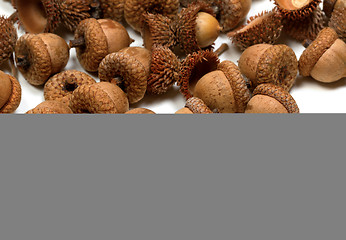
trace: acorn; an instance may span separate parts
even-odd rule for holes
[[[182,93],[186,100],[190,98],[194,95],[194,89],[197,82],[203,76],[208,73],[216,70],[218,65],[220,61],[217,54],[210,50],[203,50],[190,54],[182,61],[180,69],[180,77],[176,84],[180,87],[180,92]]]
[[[239,69],[233,62],[227,60],[222,62],[218,65],[217,70],[210,72],[202,77],[197,83],[194,90],[194,97],[197,97],[204,101],[204,102],[213,112],[224,113],[243,113],[248,102],[250,98],[250,92],[247,86],[247,84],[241,73]]]
[[[179,0],[159,0],[155,1],[145,0],[126,0],[124,7],[124,16],[126,21],[135,31],[140,32],[143,26],[144,20],[143,14],[147,13],[160,14],[172,18],[178,13],[179,7]]]
[[[241,22],[245,19],[250,10],[252,2],[252,0],[223,0],[219,1],[216,1],[217,4],[220,12],[218,13],[219,17],[219,21],[222,28],[222,32],[228,32],[236,27]]]
[[[41,103],[34,108],[26,112],[26,114],[73,114],[72,110],[69,107],[69,106],[64,103],[60,101],[54,100],[48,100]]]
[[[126,114],[156,114],[156,113],[149,109],[145,108],[135,108],[130,110],[126,112],[124,113]]]
[[[334,29],[338,35],[340,39],[346,42],[346,2],[344,6],[339,8],[335,8],[332,13],[330,20],[328,24],[329,27]]]
[[[111,19],[119,22],[123,20],[124,16],[124,10],[125,0],[99,0],[101,5],[101,7],[103,14],[103,18]]]
[[[346,7],[346,1],[344,0],[324,0],[323,3],[323,10],[328,18],[331,18],[333,11],[336,9],[340,10],[342,8]]]
[[[70,100],[69,105],[73,112],[78,114],[85,113],[110,114],[119,114],[127,112],[129,109],[129,104],[128,99],[125,93],[116,85],[111,83],[105,82],[101,82],[93,84],[87,85],[83,85],[79,87],[73,92]]]
[[[35,34],[46,32],[44,33],[52,33],[57,27],[61,22],[61,18],[57,0],[16,0],[11,3],[16,9],[18,13],[18,17],[21,25],[24,27],[25,31]]]
[[[211,114],[213,113],[205,103],[200,99],[196,97],[192,97],[187,100],[185,107],[174,113],[177,114]]]
[[[242,50],[244,50],[249,47],[253,45],[265,43],[270,44],[274,44],[280,36],[283,26],[281,19],[281,15],[277,11],[273,10],[269,12],[265,11],[258,15],[252,17],[247,21],[247,25],[243,26],[236,30],[228,33],[227,36],[232,39],[232,42],[236,45]]]
[[[116,52],[120,50],[129,46],[133,41],[130,37],[125,27],[119,23],[109,19],[101,19],[97,20],[92,18],[83,20],[77,27],[74,37],[74,40],[70,41],[70,48],[76,48],[77,57],[80,63],[85,70],[91,72],[97,72],[100,63],[108,54]]]
[[[296,102],[292,96],[285,90],[281,87],[270,83],[266,83],[258,86],[255,89],[252,97],[248,103],[246,108],[245,113],[271,113],[275,114],[282,113],[299,113],[299,109]]]
[[[298,70],[298,62],[296,56],[294,52],[291,48],[287,46],[282,44],[278,45],[262,44],[258,44],[250,47],[245,50],[240,57],[239,62],[239,67],[242,73],[249,79],[252,90],[253,89],[260,84],[265,83],[273,83],[282,87],[287,91],[291,89],[295,82],[297,76]]]
[[[45,100],[61,100],[66,97],[70,97],[75,89],[82,85],[86,85],[96,83],[94,79],[85,73],[75,70],[68,70],[57,74],[52,77],[45,83],[44,88],[44,96]]]
[[[328,83],[337,81],[342,78],[346,77],[346,46],[345,42],[339,39],[337,33],[331,28],[324,28],[318,35],[316,39],[305,49],[301,56],[299,60],[299,70],[301,75],[306,77],[310,76],[316,80],[321,82]]]
[[[18,107],[21,101],[21,95],[22,93],[21,86],[17,79],[12,76],[0,71],[0,113],[13,113]]]
[[[43,85],[52,75],[61,71],[66,66],[69,59],[69,49],[67,44],[63,38],[51,33],[42,33],[40,34],[26,34],[19,38],[15,47],[15,57],[17,68],[28,82],[33,85]]]
[[[136,103],[143,99],[147,89],[148,79],[150,70],[151,58],[151,52],[144,48],[136,47],[130,47],[122,50],[116,53],[109,54],[104,58],[100,64],[99,71],[99,75],[100,81],[105,82],[110,82],[115,85],[117,85],[126,93],[129,100],[130,104]]]
[[[179,14],[176,23],[176,34],[179,44],[186,54],[202,50],[204,48],[210,47],[218,37],[220,33],[221,28],[210,5],[203,2],[194,2],[187,7],[188,8],[183,8]]]
[[[320,4],[321,0],[274,0],[275,5],[276,4],[277,8],[281,13],[282,14],[284,19],[295,20],[303,19],[307,17],[312,14],[312,13],[318,6]]]
[[[17,39],[17,32],[13,25],[13,23],[11,19],[0,16],[0,65],[1,65],[8,60],[9,60],[14,51],[15,46]]]

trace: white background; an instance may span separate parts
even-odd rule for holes
[[[334,83],[325,84],[317,82],[311,78],[307,78],[298,76],[295,86],[292,88],[291,93],[298,105],[301,113],[346,113],[346,89],[345,78]],[[136,104],[130,106],[130,108],[141,107],[146,107],[158,113],[168,114],[173,113],[181,108],[185,106],[185,100],[179,92],[177,85],[166,94],[159,96],[146,96],[143,100]],[[22,101],[15,113],[24,113],[44,101],[43,92],[43,87],[37,87],[30,85],[18,72],[18,77],[22,87]],[[233,46],[231,42],[225,35],[221,35],[217,40],[214,47],[217,48],[223,43],[227,43],[231,48],[219,58],[222,60],[230,60],[236,63],[241,55],[241,51],[237,47]],[[265,10],[271,10],[275,4],[268,0],[253,0],[252,6],[250,11],[248,17],[255,15]],[[277,43],[286,44],[294,50],[298,60],[305,48],[299,43],[282,35]],[[84,71],[81,67],[76,57],[74,48],[70,50],[70,59],[65,70],[74,69]],[[14,11],[9,1],[0,0],[0,15],[10,16]],[[142,40],[140,35],[136,33],[129,27],[127,28],[131,38],[136,40],[131,46],[142,46]],[[67,41],[73,39],[73,34],[61,28],[56,33],[61,36]],[[10,74],[10,68],[7,63],[0,66],[0,70]],[[18,34],[20,37],[24,32],[20,28]],[[92,76],[98,81],[97,74]]]

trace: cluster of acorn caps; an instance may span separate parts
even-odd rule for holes
[[[141,108],[130,109],[131,105],[141,101],[146,94],[155,95],[165,94],[176,83],[186,100],[186,106],[175,113],[299,113],[299,108],[289,92],[294,85],[297,75],[308,76],[322,82],[334,82],[346,76],[346,0],[325,0],[321,11],[320,0],[274,0],[276,5],[272,10],[250,17],[246,25],[238,26],[246,18],[251,6],[252,0],[201,0],[197,1],[159,0],[11,0],[12,4],[16,11],[11,17],[0,17],[0,65],[9,59],[31,85],[44,86],[44,95],[45,101],[26,113],[44,114],[49,113],[149,113],[154,114],[152,110]],[[11,113],[17,109],[21,100],[21,86],[15,77],[0,71],[0,113]],[[220,62],[219,55],[228,48],[226,43],[215,51],[213,44],[221,32],[226,33],[230,40],[243,51],[237,65],[227,60]],[[282,44],[274,45],[283,31],[307,47],[298,61],[294,52],[289,46]],[[63,71],[69,60],[71,48],[75,48],[79,63],[87,72],[97,73],[101,82],[96,82],[89,74],[75,70]],[[143,37],[144,47],[129,47],[133,41],[121,21],[125,22]],[[54,32],[59,25],[64,25],[66,29],[74,32],[74,39],[68,43]],[[26,33],[18,39],[14,23],[25,29]]]

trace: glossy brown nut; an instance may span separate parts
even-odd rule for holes
[[[0,113],[13,113],[18,107],[20,103],[21,99],[22,89],[21,91],[21,86],[17,79],[1,71],[0,72]]]

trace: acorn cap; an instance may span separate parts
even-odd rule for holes
[[[88,84],[96,83],[96,81],[91,77],[85,73],[75,70],[68,70],[63,72],[62,72],[55,75],[49,79],[46,83],[44,87],[44,96],[45,100],[60,100],[66,96],[70,96],[75,89],[81,85]]]
[[[276,5],[278,9],[282,14],[284,19],[288,19],[293,20],[303,19],[310,15],[317,7],[320,4],[321,0],[273,0]]]
[[[13,113],[18,107],[21,101],[21,92],[22,94],[21,86],[17,79],[10,75],[4,73],[4,72],[0,71],[0,113]]]
[[[310,74],[311,72],[317,62],[320,58],[332,45],[338,37],[337,33],[331,28],[323,28],[325,29],[321,30],[316,39],[305,49],[300,57],[299,62],[299,71],[301,75],[306,77],[311,75]]]
[[[235,102],[236,110],[237,113],[243,113],[245,110],[247,104],[250,99],[250,92],[247,86],[247,84],[240,71],[238,67],[232,62],[227,60],[222,62],[218,65],[217,69],[223,72],[227,78],[230,84],[232,89]]]
[[[52,100],[48,100],[41,103],[33,109],[26,112],[26,114],[73,114],[72,110],[64,103],[59,101]]]
[[[74,32],[81,21],[87,19],[91,17],[90,12],[90,0],[62,0],[58,2],[58,3],[61,14],[62,22],[70,31]]]
[[[253,96],[259,95],[263,95],[271,97],[275,99],[279,102],[287,109],[288,113],[299,113],[299,109],[296,102],[290,94],[285,90],[281,87],[270,83],[266,83],[260,85],[256,87],[253,93]]]
[[[147,93],[152,94],[161,94],[165,93],[178,81],[179,77],[180,61],[176,56],[169,48],[157,45],[154,45],[152,52],[152,56],[151,60],[150,73],[148,80]]]
[[[131,104],[138,102],[144,97],[147,87],[148,72],[140,61],[136,58],[127,53],[123,52],[118,52],[107,55],[102,61],[99,68],[99,75],[100,81],[106,82],[110,82],[116,85],[119,85],[127,95],[130,103]]]
[[[285,90],[289,91],[292,87],[294,83],[297,76],[298,70],[298,64],[296,56],[293,50],[289,47],[283,44],[277,45],[262,44],[258,44],[250,47],[245,50],[241,56],[239,60],[239,67],[241,71],[251,82],[252,88],[254,88],[260,84],[265,83],[270,83],[270,82],[283,87]]]
[[[185,107],[189,109],[192,113],[197,114],[211,114],[213,113],[203,101],[199,98],[195,97],[192,97],[187,100]]]
[[[111,83],[105,82],[102,82],[89,85],[83,85],[76,89],[73,93],[70,100],[69,106],[74,113],[88,113],[107,114],[126,113],[129,109],[129,103],[126,94],[116,85]]]
[[[136,109],[132,109],[124,113],[127,114],[157,114],[151,110],[144,108],[134,108]]]
[[[174,30],[173,21],[169,18],[160,14],[155,14],[147,13],[143,15],[145,23],[141,31],[142,37],[143,37],[144,47],[151,51],[153,45],[160,45],[165,46],[169,48],[173,48],[176,45],[177,41]]]
[[[140,32],[143,26],[144,19],[143,14],[147,12],[157,14],[161,14],[170,18],[174,17],[178,13],[179,7],[179,0],[159,0],[155,1],[147,0],[126,0],[124,7],[124,15],[125,19],[130,26],[136,31]]]
[[[24,0],[16,0],[14,6],[17,10],[20,23],[18,24],[22,25],[27,32],[32,33],[53,32],[61,22],[61,18],[57,0],[30,0],[32,1]]]
[[[125,0],[99,0],[101,4],[101,8],[103,13],[103,18],[108,18],[118,22],[122,21],[122,20],[124,16],[124,8]]]
[[[220,18],[220,23],[223,32],[227,32],[236,27],[241,21],[245,19],[249,11],[251,6],[252,0],[224,0],[220,1],[216,1],[216,3],[220,10],[220,14],[219,12]]]
[[[177,30],[176,34],[179,44],[186,54],[202,50],[197,41],[196,34],[196,28],[197,22],[196,22],[199,12],[204,12],[209,14],[215,17],[214,12],[210,5],[204,2],[197,2],[199,1],[191,3],[187,8],[183,8],[179,14],[178,13],[178,18],[176,22],[176,28]]]
[[[258,15],[251,17],[248,21],[246,26],[243,25],[240,29],[234,31],[227,34],[237,46],[244,50],[252,45],[264,43],[270,44],[274,44],[280,36],[283,27],[281,19],[281,15],[276,11],[274,10],[269,12],[265,11]]]
[[[337,1],[338,0],[324,0],[323,3],[323,10],[328,18],[330,18],[334,8],[334,6]]]
[[[194,86],[199,79],[206,74],[217,69],[217,67],[220,62],[219,58],[218,58],[217,54],[212,51],[208,50],[202,50],[188,55],[183,61],[180,68],[180,77],[177,83],[180,87],[180,91],[184,96],[187,100],[193,96],[193,90],[189,88],[194,88]]]
[[[346,7],[344,7],[342,8],[334,9],[329,22],[329,27],[333,28],[336,32],[338,34],[339,38],[345,42],[346,42]]]
[[[0,16],[0,65],[9,59],[14,51],[15,46],[17,39],[17,32],[13,25],[13,22],[12,22],[8,19],[2,16]]]

